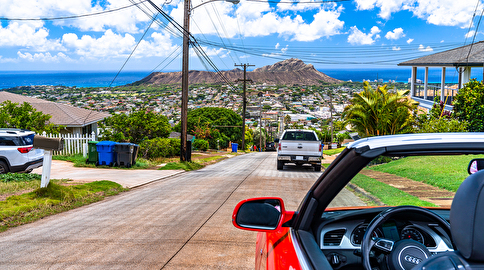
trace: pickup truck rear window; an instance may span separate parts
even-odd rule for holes
[[[282,139],[285,140],[296,140],[313,141],[317,141],[316,137],[315,137],[314,133],[310,132],[296,131],[290,131],[285,133]]]

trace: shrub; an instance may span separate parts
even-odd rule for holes
[[[150,159],[154,159],[162,157],[171,157],[179,155],[180,151],[180,139],[170,138],[155,138],[150,140],[146,140],[140,143],[140,153],[143,158]]]
[[[209,142],[207,140],[199,139],[195,139],[193,144],[193,148],[197,150],[205,151],[208,150],[209,146]]]

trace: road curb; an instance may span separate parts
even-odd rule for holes
[[[367,192],[359,187],[351,183],[346,184],[358,194],[370,200],[379,206],[384,206],[385,204],[383,203],[377,198]]]

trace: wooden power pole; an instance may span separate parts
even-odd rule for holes
[[[246,75],[246,68],[249,66],[254,66],[256,65],[242,64],[239,65],[235,64],[235,66],[243,66],[244,68],[244,79],[242,80],[239,79],[238,81],[243,81],[243,109],[242,116],[243,120],[242,127],[242,147],[241,149],[245,151],[245,134],[246,110],[246,82],[248,81],[252,81],[251,79],[247,80]]]

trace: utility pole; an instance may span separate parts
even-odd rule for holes
[[[330,107],[331,123],[331,142],[329,143],[333,143],[333,136],[334,138],[333,132],[334,128],[333,127],[333,104],[332,100],[333,90],[331,89],[329,93],[330,93]]]
[[[182,88],[181,111],[181,148],[180,161],[190,161],[191,157],[187,157],[187,120],[188,98],[188,90],[189,86],[188,82],[189,64],[189,48],[190,44],[189,35],[190,8],[190,0],[184,0],[184,24],[183,43],[182,70]]]
[[[248,81],[246,78],[246,70],[247,66],[254,66],[256,65],[242,64],[239,65],[235,64],[235,66],[243,66],[244,68],[244,79],[242,80],[239,79],[238,81],[243,81],[243,111],[242,116],[243,120],[242,127],[243,125],[242,132],[242,150],[246,151],[245,150],[245,134],[246,110],[246,82],[249,81],[253,81],[249,79]]]

